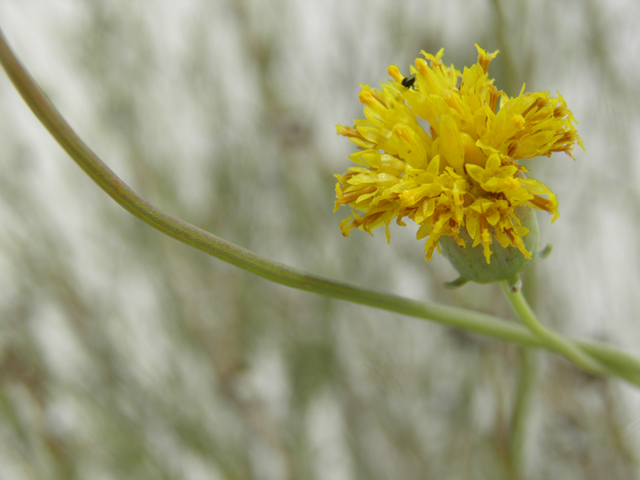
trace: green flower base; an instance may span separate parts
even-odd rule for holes
[[[539,231],[536,216],[532,208],[522,206],[516,208],[516,215],[520,220],[523,226],[529,229],[529,233],[523,237],[523,242],[527,251],[531,252],[531,258],[527,259],[516,247],[510,246],[505,248],[494,238],[490,248],[492,253],[489,264],[486,261],[482,244],[471,247],[472,241],[465,228],[461,229],[459,236],[467,246],[462,248],[452,236],[442,236],[439,242],[444,255],[464,279],[483,284],[496,282],[510,279],[525,269],[534,259],[538,249]]]

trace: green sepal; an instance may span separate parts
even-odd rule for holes
[[[538,247],[539,231],[535,213],[530,207],[520,206],[515,209],[515,213],[523,226],[529,229],[529,233],[522,238],[526,250],[531,253],[531,258],[526,258],[522,252],[513,246],[504,247],[494,238],[490,247],[492,254],[488,264],[484,255],[484,247],[480,244],[472,248],[472,241],[465,228],[460,229],[459,236],[465,243],[466,247],[460,246],[452,236],[442,236],[439,241],[441,250],[461,276],[469,281],[483,284],[497,282],[511,279],[524,270],[536,258]]]

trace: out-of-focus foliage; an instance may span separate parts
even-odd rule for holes
[[[411,2],[256,0],[250,1],[10,0],[0,3],[0,23],[15,50],[76,130],[134,189],[169,212],[236,243],[299,268],[420,299],[428,299],[510,316],[495,287],[471,285],[450,293],[440,285],[456,275],[441,257],[427,265],[410,229],[393,229],[394,245],[359,232],[344,240],[337,227],[344,214],[333,215],[334,172],[345,170],[351,146],[335,135],[335,124],[361,117],[357,83],[379,84],[391,62],[405,70],[421,49],[436,53],[444,45],[447,59],[461,66],[475,61],[474,42],[502,52],[491,67],[498,86],[515,96],[525,80],[529,90],[559,90],[577,117],[587,153],[531,161],[529,168],[559,195],[561,217],[551,230],[542,218],[542,242],[553,242],[555,251],[525,282],[543,321],[568,334],[598,337],[637,350],[640,331],[637,164],[639,6],[627,1],[415,1]],[[0,477],[4,479],[76,478],[303,479],[438,479],[511,478],[508,433],[518,375],[519,350],[514,347],[437,326],[272,285],[167,238],[130,217],[88,180],[38,125],[4,76],[0,76]],[[613,382],[586,377],[561,359],[541,353],[526,439],[527,479],[633,478],[638,473],[639,393]]]

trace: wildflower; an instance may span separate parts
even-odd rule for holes
[[[523,224],[518,213],[530,209],[543,210],[553,215],[552,222],[558,217],[556,197],[543,183],[525,177],[526,169],[517,161],[563,151],[570,155],[575,144],[583,146],[574,126],[576,122],[561,96],[551,97],[548,92],[524,93],[524,85],[518,97],[511,98],[495,87],[487,72],[490,62],[499,52],[488,54],[477,45],[478,62],[461,72],[442,62],[443,49],[435,56],[422,52],[426,59],[417,59],[407,78],[393,65],[387,70],[392,79],[379,90],[362,84],[359,99],[364,105],[365,119],[356,120],[353,127],[337,126],[337,132],[355,143],[360,150],[348,157],[356,164],[343,175],[338,175],[336,210],[343,205],[352,206],[352,214],[339,225],[344,236],[356,227],[372,234],[373,229],[383,226],[390,242],[389,226],[393,220],[403,227],[405,217],[418,224],[417,239],[426,239],[425,258],[429,261],[436,249],[441,252],[440,241],[454,242],[461,248],[480,248],[487,265],[498,247],[516,249],[525,259],[531,259],[532,251],[523,241],[532,229]]]

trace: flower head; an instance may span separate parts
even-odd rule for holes
[[[495,87],[487,72],[490,62],[499,52],[488,54],[477,45],[478,63],[460,72],[442,62],[443,49],[435,56],[422,52],[426,59],[417,59],[406,78],[396,66],[390,66],[388,72],[392,79],[379,90],[363,84],[359,97],[364,106],[365,119],[356,120],[353,127],[337,126],[338,133],[350,139],[361,150],[348,157],[356,164],[343,175],[338,175],[336,210],[343,205],[352,206],[352,215],[341,222],[340,229],[346,237],[354,227],[372,233],[373,229],[384,226],[389,241],[389,226],[392,221],[404,226],[403,218],[409,218],[419,225],[417,239],[426,238],[426,260],[430,260],[442,237],[450,237],[463,248],[481,246],[486,263],[490,262],[494,239],[504,248],[515,247],[526,258],[532,258],[522,239],[529,233],[515,212],[523,207],[544,210],[553,215],[552,222],[558,215],[556,197],[545,185],[524,175],[527,170],[518,164],[519,160],[560,152],[571,153],[575,144],[583,146],[574,126],[576,122],[561,96],[554,98],[546,92],[524,93],[524,85],[518,97],[511,98]]]

